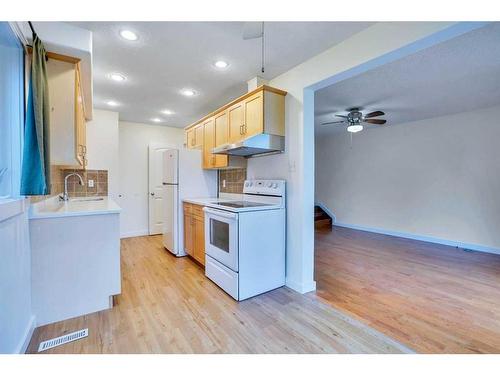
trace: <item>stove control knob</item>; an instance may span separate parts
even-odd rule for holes
[[[269,182],[267,185],[268,188],[271,188],[273,185],[273,183]]]
[[[245,187],[249,187],[250,185],[250,183],[249,182],[245,182]]]
[[[272,188],[276,189],[278,186],[278,184],[277,183],[273,183],[272,186]]]

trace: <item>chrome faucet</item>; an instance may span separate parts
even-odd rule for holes
[[[80,185],[84,185],[83,179],[82,178],[79,174],[75,173],[71,173],[67,175],[64,180],[64,193],[58,197],[63,201],[68,201],[69,199],[68,193],[67,190],[67,182],[68,178],[74,175],[78,176]]]

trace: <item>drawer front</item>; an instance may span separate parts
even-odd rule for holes
[[[206,256],[205,267],[205,275],[232,297],[237,300],[239,300],[239,295],[238,274],[226,267],[209,256]]]

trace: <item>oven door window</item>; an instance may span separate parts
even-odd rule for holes
[[[225,252],[229,253],[230,240],[229,237],[229,224],[212,218],[210,218],[210,243],[215,247]]]

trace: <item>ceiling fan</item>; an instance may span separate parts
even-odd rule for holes
[[[327,122],[321,124],[321,125],[340,124],[348,123],[347,130],[348,132],[355,133],[360,131],[364,128],[362,124],[363,123],[382,125],[386,123],[386,120],[382,119],[376,119],[375,117],[383,116],[385,113],[381,111],[376,111],[368,113],[364,115],[359,108],[352,108],[347,110],[350,112],[346,115],[341,115],[337,114],[334,116],[338,117],[343,118],[343,120]]]

